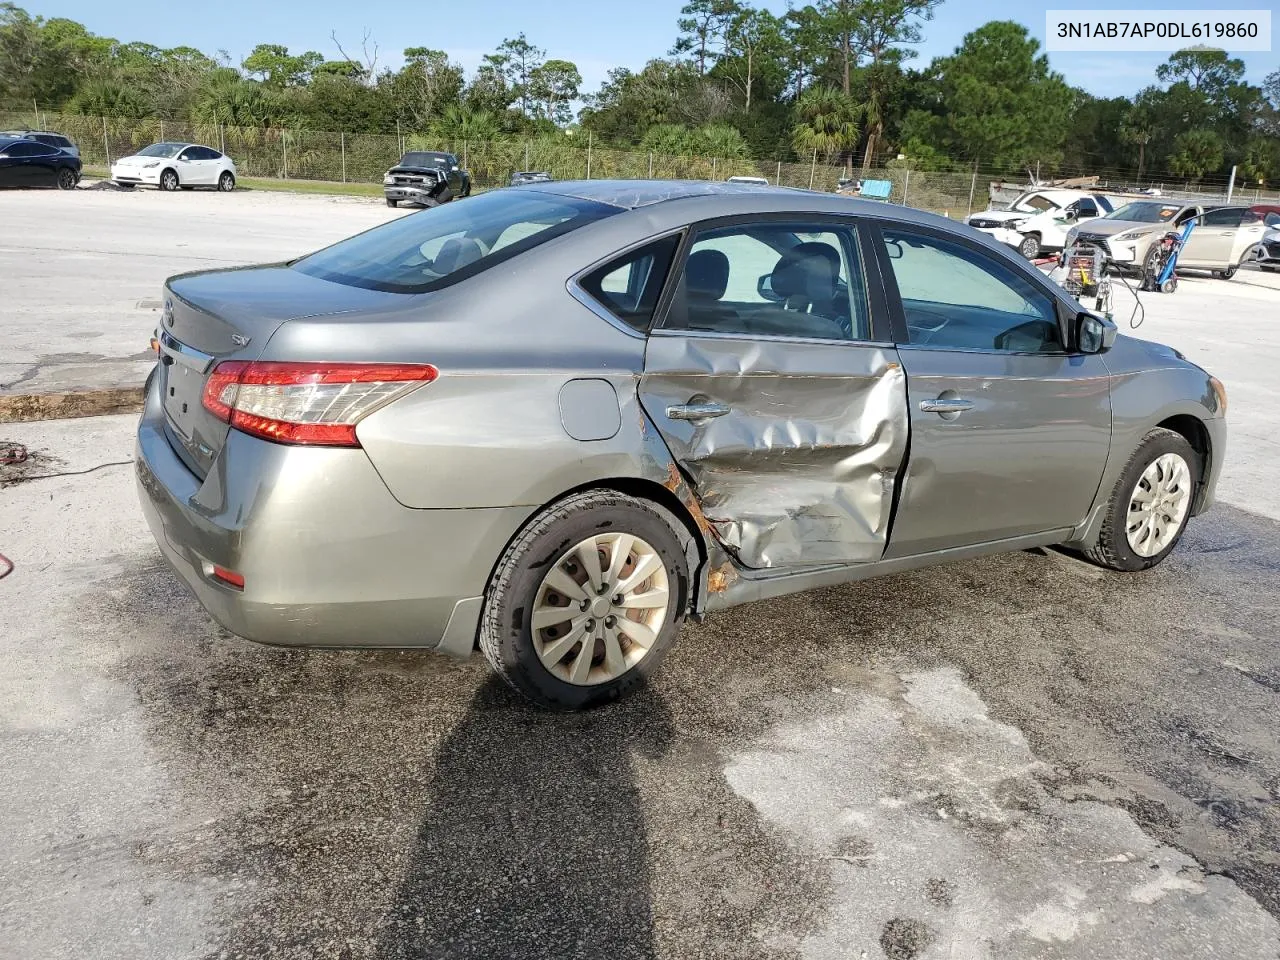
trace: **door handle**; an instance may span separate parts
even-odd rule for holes
[[[685,404],[668,406],[666,412],[668,419],[679,420],[695,421],[719,417],[730,413],[730,408],[726,405],[713,402],[697,402]]]
[[[974,405],[973,401],[959,398],[940,398],[921,401],[919,406],[922,412],[930,412],[944,414],[950,413],[957,414],[971,409]]]

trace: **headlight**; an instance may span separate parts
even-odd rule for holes
[[[1026,218],[1022,218],[1006,222],[1006,226],[1011,229],[1016,230],[1020,230],[1026,222]]]
[[[384,185],[391,184],[395,183],[394,177],[390,175],[384,175],[383,181]]]
[[[160,161],[157,160],[144,164],[144,168],[152,168],[156,167],[160,165]]]
[[[1221,381],[1211,375],[1210,382],[1213,390],[1217,397],[1219,409],[1219,416],[1225,417],[1227,412],[1227,396],[1225,388]]]
[[[1145,231],[1139,230],[1131,230],[1115,235],[1111,238],[1113,241],[1128,242],[1135,240],[1144,235]]]

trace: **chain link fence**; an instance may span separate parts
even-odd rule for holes
[[[807,162],[765,161],[670,155],[634,149],[619,149],[595,144],[589,134],[476,142],[441,140],[421,134],[363,134],[197,124],[171,120],[93,117],[32,110],[0,111],[0,129],[45,129],[63,133],[78,143],[85,166],[101,168],[152,143],[165,140],[202,143],[232,156],[242,177],[376,184],[407,149],[438,150],[457,154],[477,190],[506,185],[516,170],[546,170],[556,179],[675,179],[724,180],[732,176],[758,176],[776,185],[831,192],[847,171],[814,154]],[[858,179],[891,181],[889,201],[959,218],[989,207],[990,184],[1010,181],[1008,175],[974,168],[958,172],[912,171],[907,161],[889,161],[886,165],[853,172]],[[1160,184],[1162,195],[1206,202],[1226,200],[1226,185],[1190,185],[1185,183]],[[1237,188],[1235,202],[1280,202],[1280,193]],[[1127,193],[1136,186],[1121,175],[1101,179],[1096,189]]]

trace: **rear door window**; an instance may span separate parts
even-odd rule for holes
[[[620,208],[570,197],[514,191],[494,191],[465,201],[447,204],[394,220],[295,261],[293,268],[305,274],[338,283],[390,292],[421,293],[454,283],[581,226],[620,212]]]

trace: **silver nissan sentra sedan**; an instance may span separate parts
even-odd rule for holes
[[[1210,507],[1224,452],[1226,396],[1218,381],[1168,347],[1124,337],[1011,252],[967,227],[922,212],[830,195],[738,184],[591,181],[528,184],[409,215],[288,263],[187,274],[169,279],[138,438],[137,475],[144,512],[161,550],[213,617],[233,633],[262,643],[330,647],[417,647],[466,657],[476,649],[519,691],[549,708],[572,709],[609,701],[643,681],[675,639],[683,619],[752,600],[1000,551],[1061,544],[1112,570],[1141,571],[1165,559],[1192,518]]]

